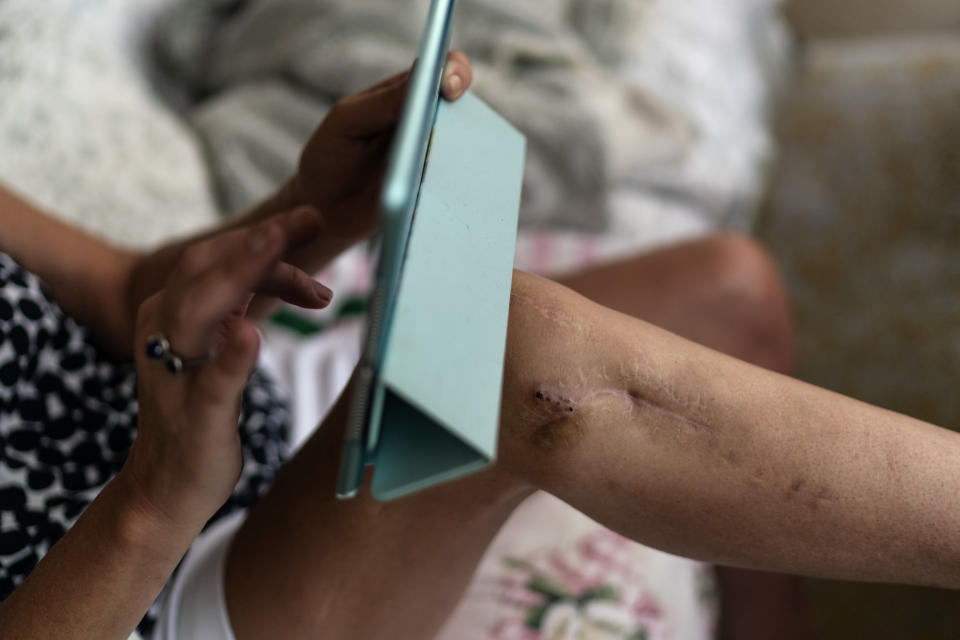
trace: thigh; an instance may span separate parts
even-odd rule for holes
[[[283,469],[266,495],[256,504],[233,541],[226,561],[225,592],[230,621],[238,640],[266,637],[306,637],[418,640],[433,637],[461,597],[487,545],[519,502],[530,493],[526,486],[497,468],[389,503],[376,503],[365,489],[353,500],[339,501],[334,497],[342,435],[346,427],[349,386],[319,429]]]

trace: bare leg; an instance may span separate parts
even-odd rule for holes
[[[649,322],[682,337],[764,368],[783,373],[792,373],[794,362],[793,326],[786,293],[773,262],[755,242],[744,236],[729,234],[717,234],[701,240],[682,244],[638,257],[598,267],[556,279],[561,284],[603,306]]]
[[[730,358],[593,303],[554,283],[518,272],[513,287],[503,401],[500,460],[492,471],[384,506],[365,498],[344,504],[331,499],[344,408],[338,408],[250,514],[229,555],[226,578],[228,608],[239,639],[265,637],[430,638],[462,592],[489,539],[531,485],[550,491],[604,524],[636,540],[675,553],[726,564],[825,576],[960,586],[960,551],[954,533],[960,526],[960,479],[954,471],[960,459],[960,436],[795,381]]]
[[[784,374],[793,374],[794,348],[792,321],[785,290],[773,262],[756,243],[741,235],[719,234],[694,242],[686,243],[648,255],[595,268],[557,280],[562,284],[606,307],[651,322],[682,337],[756,365]],[[806,622],[800,581],[798,577],[726,567],[716,567],[722,594],[721,637],[730,640],[764,639],[797,640],[811,636]]]
[[[233,542],[227,561],[225,584],[229,615],[238,640],[253,638],[315,638],[371,640],[424,640],[434,636],[460,599],[486,547],[515,507],[531,492],[528,486],[500,470],[486,472],[391,503],[376,503],[365,490],[352,501],[339,501],[334,498],[342,432],[346,423],[346,392],[308,443],[282,470],[266,497],[257,503]]]

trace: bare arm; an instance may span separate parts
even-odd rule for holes
[[[0,251],[10,255],[28,270],[40,276],[62,308],[76,320],[97,330],[103,344],[113,346],[110,336],[132,336],[133,315],[122,296],[127,278],[140,255],[111,245],[47,214],[0,184]]]
[[[507,342],[498,463],[491,469],[387,504],[376,503],[365,490],[351,502],[335,499],[336,468],[347,417],[348,391],[251,512],[231,544],[224,578],[228,610],[238,640],[278,635],[417,639],[433,637],[458,601],[485,549],[514,506],[536,488],[546,490],[627,537],[675,553],[733,565],[830,577],[960,587],[960,473],[960,436],[757,368],[595,304],[555,283],[519,272],[514,276]],[[370,601],[391,603],[371,610]]]
[[[519,273],[515,280],[505,392],[505,411],[503,463],[533,483],[552,492],[607,525],[639,541],[672,552],[725,564],[837,578],[960,587],[960,435],[766,371],[684,340],[648,324],[598,306],[554,284]]]
[[[249,227],[292,209],[304,200],[294,198],[289,184],[232,224],[195,237],[173,242],[149,254],[121,248],[106,242],[44,212],[0,184],[0,250],[14,258],[29,271],[38,275],[66,314],[93,330],[100,346],[115,356],[130,358],[136,309],[148,297],[163,287],[185,250],[192,245],[235,228]],[[304,246],[292,249],[286,261],[292,266],[306,264],[317,270],[355,242],[356,238],[337,234],[337,225],[324,219],[311,222],[316,228],[324,230]]]
[[[0,607],[0,631],[5,638],[74,638],[78,640],[102,640],[127,638],[158,594],[200,529],[192,526],[183,526],[155,516],[148,508],[141,508],[142,500],[127,474],[122,473],[108,484],[75,524],[49,552],[29,576]]]

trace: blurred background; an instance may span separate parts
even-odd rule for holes
[[[794,80],[780,104],[775,129],[780,152],[757,230],[783,266],[793,299],[799,335],[800,377],[816,384],[950,428],[960,429],[960,394],[956,393],[960,358],[960,24],[960,4],[952,0],[793,0],[786,12],[800,39]],[[818,638],[949,639],[960,638],[960,595],[956,592],[809,580],[806,585],[811,615]]]

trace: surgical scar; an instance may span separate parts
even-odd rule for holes
[[[556,410],[562,413],[573,413],[575,409],[575,402],[570,398],[566,398],[548,391],[540,390],[535,392],[535,397],[542,402],[546,403]]]
[[[624,401],[624,406],[631,414],[638,409],[645,409],[667,417],[674,421],[681,423],[696,430],[710,430],[709,425],[672,410],[642,397],[636,392],[613,389],[596,389],[585,392],[572,392],[559,389],[550,385],[539,385],[534,392],[534,397],[545,412],[545,417],[556,420],[575,415],[579,407],[598,397],[607,397],[618,398]]]

